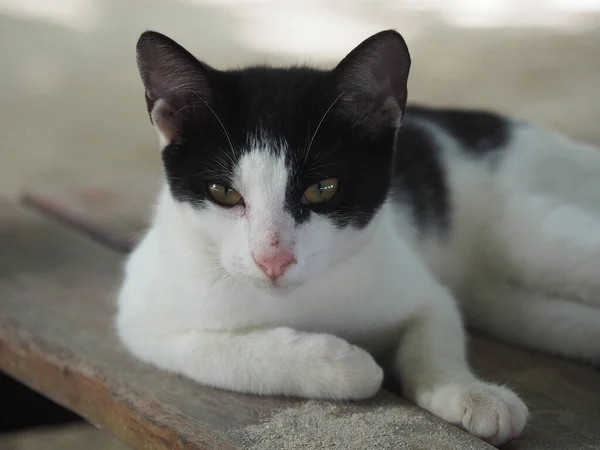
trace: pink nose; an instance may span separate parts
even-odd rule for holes
[[[291,264],[295,262],[294,256],[291,252],[287,251],[286,252],[278,253],[274,255],[266,255],[254,257],[256,263],[267,276],[273,280],[280,278]]]

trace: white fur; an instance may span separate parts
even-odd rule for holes
[[[233,186],[244,198],[247,206],[224,209],[211,205],[200,213],[188,204],[176,202],[165,187],[160,195],[152,227],[128,260],[125,279],[120,295],[117,328],[122,341],[138,358],[212,386],[257,394],[286,395],[336,399],[361,399],[373,395],[381,385],[383,373],[375,358],[387,366],[402,380],[406,396],[422,407],[496,445],[520,433],[527,419],[527,408],[509,389],[477,380],[466,364],[464,333],[455,295],[472,323],[502,337],[540,349],[600,362],[600,194],[595,187],[600,179],[600,153],[525,125],[515,124],[514,137],[503,162],[476,160],[461,152],[456,142],[433,125],[425,123],[444,147],[453,207],[453,224],[449,237],[420,238],[402,207],[388,201],[365,230],[335,229],[329,220],[314,214],[308,222],[297,227],[283,206],[288,169],[280,152],[286,143],[259,136],[248,144],[252,147],[238,165]],[[252,253],[269,252],[270,236],[276,234],[297,260],[277,283],[269,280],[254,263]]]

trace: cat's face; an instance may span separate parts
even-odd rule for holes
[[[387,196],[392,174],[395,135],[405,106],[409,57],[403,39],[396,32],[383,32],[366,41],[349,55],[332,71],[320,71],[303,68],[284,69],[254,68],[237,71],[217,71],[201,63],[168,38],[152,32],[143,34],[138,44],[138,62],[145,85],[148,109],[163,146],[163,160],[171,194],[202,241],[208,257],[232,276],[268,292],[283,292],[321,276],[354,253],[371,238],[373,220]]]

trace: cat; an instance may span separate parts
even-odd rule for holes
[[[400,381],[405,396],[422,408],[497,446],[519,435],[526,424],[529,409],[511,389],[478,379],[467,364],[462,314],[469,323],[505,339],[537,349],[595,362],[600,359],[600,152],[524,122],[481,111],[407,106],[407,83],[411,59],[405,40],[394,30],[386,30],[367,38],[333,69],[253,67],[224,71],[209,67],[165,35],[147,30],[137,43],[137,59],[150,119],[158,134],[165,176],[150,228],[129,257],[119,295],[116,328],[122,343],[139,359],[213,387],[261,395],[277,395],[340,400],[371,398],[380,388],[385,370]]]

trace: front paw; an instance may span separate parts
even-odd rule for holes
[[[326,334],[300,333],[291,330],[279,329],[280,336],[290,344],[290,349],[297,358],[298,363],[296,377],[296,383],[297,395],[312,398],[322,398],[336,400],[358,400],[368,398],[376,394],[380,389],[384,374],[382,369],[368,352],[337,337]]]
[[[496,385],[475,381],[476,382],[449,384],[435,389],[427,400],[430,411],[449,422],[461,426],[470,433],[496,446],[518,436],[522,431],[526,423],[528,415],[528,410],[525,404],[509,389]]]

